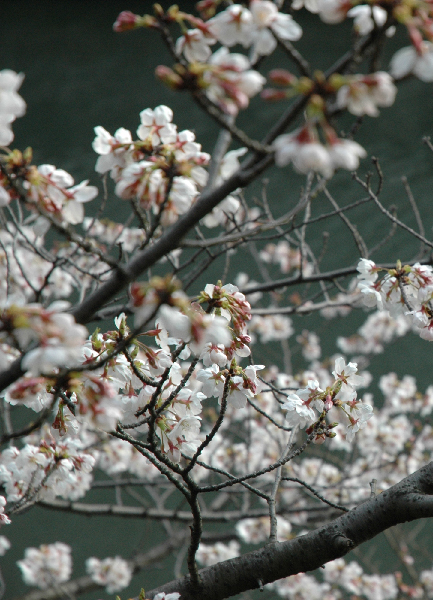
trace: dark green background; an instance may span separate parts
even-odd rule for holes
[[[51,163],[70,172],[79,181],[87,177],[97,184],[94,168],[96,157],[91,147],[94,126],[101,125],[111,132],[122,126],[136,133],[141,109],[167,103],[174,111],[174,121],[180,129],[193,129],[204,150],[211,152],[218,128],[187,96],[170,91],[153,77],[157,64],[171,64],[167,52],[154,31],[114,34],[111,26],[121,9],[143,14],[151,11],[152,3],[123,0],[87,1],[44,1],[2,0],[0,8],[0,67],[24,72],[26,77],[20,92],[28,104],[27,115],[14,122],[15,146],[21,149],[32,145],[36,164]],[[399,179],[406,173],[423,214],[426,232],[430,237],[433,222],[431,180],[433,156],[421,142],[422,136],[432,134],[432,86],[413,80],[402,84],[394,107],[382,110],[380,119],[366,119],[356,139],[379,158],[386,177],[386,186],[381,200],[399,205],[399,217],[414,225],[413,216]],[[158,536],[158,528],[146,521],[94,518],[88,520],[35,509],[15,519],[13,524],[1,530],[12,541],[12,548],[1,560],[3,575],[7,584],[7,599],[26,590],[14,561],[23,557],[24,548],[60,540],[73,546],[74,576],[83,574],[84,559],[90,555],[105,557],[149,548]],[[315,16],[302,14],[298,18],[304,29],[304,36],[297,45],[316,68],[327,68],[347,47],[351,34],[349,25],[325,26]],[[431,346],[410,335],[374,362],[374,374],[393,370],[402,375],[408,372],[416,375],[422,391],[430,382]],[[270,178],[268,194],[275,214],[283,213],[296,199],[302,180],[287,168],[282,170],[273,169],[265,175]],[[252,110],[240,115],[238,123],[245,127],[251,137],[259,138],[275,120],[283,109],[281,104],[265,105],[256,97],[251,103]],[[331,240],[329,256],[324,260],[323,269],[352,264],[357,256],[353,243],[341,230],[340,221],[327,225]],[[326,350],[331,354],[335,352],[334,340],[336,333],[347,335],[354,331],[354,322],[360,324],[364,317],[360,315],[353,320],[336,320],[319,326],[316,317],[306,318],[297,326],[313,329],[317,326]],[[368,240],[378,239],[389,226],[370,207],[357,212],[358,225]],[[137,593],[142,585],[149,589],[173,576],[166,565],[137,577],[121,598]],[[360,190],[354,186],[349,173],[338,173],[331,187],[338,201],[343,205],[361,196]],[[408,237],[400,236],[378,258],[389,261],[411,257],[415,247]],[[402,31],[390,44],[383,67],[398,44],[409,45]],[[265,60],[263,73],[273,66],[287,66],[282,55]],[[267,347],[267,363],[280,361],[278,348]],[[114,198],[110,213],[117,216],[123,209],[123,204]],[[102,591],[88,596],[88,600],[110,596]],[[354,119],[341,120],[340,126],[347,129]],[[368,158],[362,163],[361,172],[370,169]],[[317,227],[318,246],[322,231]],[[181,3],[182,7],[191,8],[192,3]]]

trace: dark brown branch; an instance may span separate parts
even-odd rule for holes
[[[269,544],[260,549],[204,569],[200,570],[201,586],[200,595],[192,594],[188,578],[173,581],[147,593],[147,597],[152,599],[157,593],[179,592],[183,600],[197,600],[202,597],[208,600],[221,600],[259,587],[259,580],[264,584],[295,574],[315,570],[330,561],[345,555],[351,550],[382,532],[397,524],[433,516],[433,462],[384,492],[368,500],[342,516],[312,532],[287,542]]]

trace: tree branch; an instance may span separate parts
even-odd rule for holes
[[[179,592],[182,600],[198,600],[199,597],[208,600],[221,600],[249,590],[260,588],[259,580],[265,584],[295,574],[314,570],[330,561],[343,556],[351,550],[382,532],[397,524],[433,516],[433,463],[432,462],[382,493],[364,502],[346,514],[310,533],[284,543],[271,543],[260,549],[236,558],[213,565],[200,571],[201,585],[200,596],[192,594],[188,578],[173,581],[147,593],[147,597],[151,599],[158,593]]]

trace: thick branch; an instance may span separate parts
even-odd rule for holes
[[[381,494],[370,499],[328,524],[308,534],[284,543],[270,543],[261,549],[204,569],[200,571],[201,583],[200,597],[209,600],[221,600],[248,590],[259,588],[260,582],[267,583],[295,574],[314,570],[326,563],[346,554],[353,548],[376,536],[394,525],[422,518],[433,516],[433,463],[431,463]],[[199,596],[192,594],[188,578],[183,578],[164,585],[147,593],[147,597],[152,598],[159,592],[179,592],[183,600],[198,600]]]

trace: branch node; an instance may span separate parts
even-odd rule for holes
[[[341,533],[335,533],[332,538],[332,542],[336,549],[340,552],[347,552],[355,546],[354,542]]]

